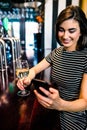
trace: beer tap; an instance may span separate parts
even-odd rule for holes
[[[0,39],[0,73],[1,73],[1,87],[0,87],[3,92],[6,89],[6,85],[8,83],[8,74],[7,74],[7,68],[9,67],[7,66],[7,58],[6,58],[6,46],[5,46],[5,42],[2,39]],[[6,82],[5,82],[5,74],[6,74]],[[6,83],[6,84],[5,84]]]

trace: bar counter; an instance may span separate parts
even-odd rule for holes
[[[19,97],[17,94],[18,90],[19,90],[17,86],[16,87],[16,83],[15,70],[15,66],[11,68],[11,65],[10,67],[2,71],[0,71],[0,130],[51,130],[52,126],[55,116],[55,112],[54,112],[51,110],[46,109],[43,107],[38,103],[36,98],[33,92],[33,90],[31,86],[28,86],[27,89],[31,92],[29,96],[23,97]],[[36,77],[40,78],[47,79],[46,74],[41,73],[41,74]],[[30,63],[33,61],[29,61]],[[48,75],[48,72],[47,73]]]
[[[6,70],[2,71],[0,76],[1,76],[0,79],[0,87],[1,85],[0,90],[1,88],[0,95],[0,130],[19,130],[23,129],[23,130],[27,127],[29,127],[31,114],[32,109],[33,105],[33,103],[35,99],[33,92],[31,90],[31,94],[29,96],[25,97],[19,97],[17,94],[18,89],[16,85],[16,82],[14,77],[14,73],[9,73],[8,68],[6,73]],[[10,69],[11,71],[11,68]]]

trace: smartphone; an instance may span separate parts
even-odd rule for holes
[[[44,96],[47,96],[38,88],[41,87],[42,87],[49,91],[49,87],[52,87],[50,86],[52,85],[47,82],[43,80],[37,79],[33,79],[31,83],[33,84],[33,89],[35,89],[41,94]]]

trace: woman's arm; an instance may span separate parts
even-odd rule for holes
[[[23,78],[18,80],[17,85],[19,89],[23,90],[24,89],[23,84],[29,85],[31,82],[33,78],[35,78],[36,75],[50,66],[50,65],[46,60],[45,58],[35,66],[33,67],[29,70],[29,74],[28,77]]]
[[[87,107],[87,74],[84,74],[83,77],[81,85],[81,87],[79,99],[75,100],[76,101],[69,102],[62,100],[62,103],[61,101],[62,105],[62,110],[69,111],[78,111],[85,110]]]
[[[39,73],[49,67],[50,65],[46,60],[45,58],[35,66],[30,69],[29,72],[29,78],[32,79]]]

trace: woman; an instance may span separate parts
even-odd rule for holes
[[[48,55],[39,63],[34,67],[30,69],[30,72],[28,77],[24,79],[18,80],[17,85],[22,91],[24,89],[22,84],[30,84],[33,78],[39,73],[47,68],[51,66],[52,70],[51,75],[52,84],[57,88],[49,88],[49,91],[41,87],[40,88],[40,89],[43,93],[47,95],[47,97],[43,96],[35,90],[34,91],[39,103],[46,108],[55,110],[60,111],[60,122],[61,130],[85,130],[86,128],[87,121],[86,119],[86,115],[85,111],[87,107],[87,20],[85,15],[81,8],[77,6],[70,5],[65,9],[61,12],[57,19],[56,26],[56,38],[58,42],[61,46],[60,47],[55,49]],[[56,126],[56,130],[57,128],[57,123]]]

